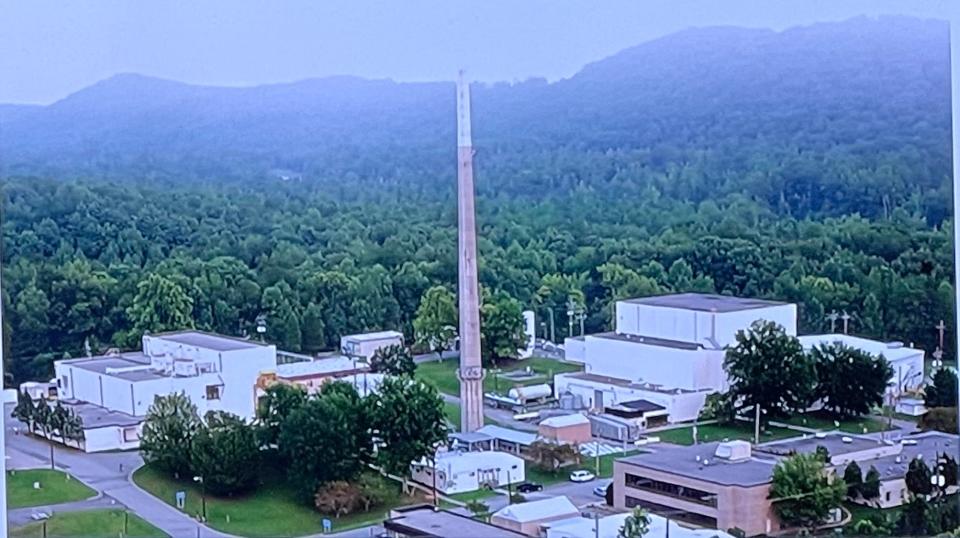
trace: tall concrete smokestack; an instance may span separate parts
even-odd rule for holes
[[[483,375],[480,344],[480,331],[475,209],[470,109],[470,84],[464,80],[464,73],[460,70],[457,83],[458,202],[458,279],[460,366],[458,373],[460,381],[461,427],[463,432],[475,431],[483,426],[483,396],[482,391]]]

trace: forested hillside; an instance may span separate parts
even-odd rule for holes
[[[825,313],[835,309],[854,313],[853,332],[915,343],[933,349],[938,319],[952,320],[952,270],[948,43],[946,23],[900,18],[863,19],[776,32],[733,28],[692,29],[652,41],[587,66],[571,79],[475,87],[474,110],[482,286],[507,293],[545,316],[549,305],[557,311],[557,336],[567,334],[566,303],[569,294],[586,301],[588,332],[607,327],[612,298],[695,289],[799,301],[804,331],[828,329]],[[0,152],[4,157],[4,296],[16,379],[48,375],[50,359],[82,353],[85,338],[96,350],[112,344],[131,345],[138,331],[164,325],[143,312],[163,312],[204,329],[238,335],[250,329],[258,313],[267,314],[268,337],[287,349],[330,349],[343,332],[395,327],[411,333],[411,318],[426,287],[456,282],[454,99],[452,83],[406,84],[343,77],[252,88],[207,88],[125,74],[102,82],[47,107],[0,106]]]

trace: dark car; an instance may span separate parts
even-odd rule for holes
[[[517,487],[517,491],[521,493],[528,493],[542,491],[544,487],[540,484],[527,482],[521,484]]]

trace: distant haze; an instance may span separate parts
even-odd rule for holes
[[[445,0],[380,3],[347,1],[303,1],[265,2],[226,0],[202,2],[128,1],[69,2],[0,0],[0,103],[52,103],[77,90],[118,73],[135,73],[204,85],[246,86],[334,75],[351,75],[407,81],[451,80],[458,66],[468,67],[473,78],[485,81],[512,81],[541,76],[551,80],[571,76],[584,65],[628,47],[690,26],[727,25],[781,29],[799,24],[846,19],[858,15],[899,14],[945,18],[949,1],[857,0],[787,0],[764,2],[759,10],[757,0],[586,1],[528,1],[502,0],[475,2]]]

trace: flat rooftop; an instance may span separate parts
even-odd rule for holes
[[[919,456],[931,467],[934,465],[939,455],[945,453],[955,457],[960,440],[960,436],[936,431],[932,431],[902,438],[908,442],[902,444],[902,452],[897,455],[890,455],[878,458],[863,460],[858,462],[862,472],[866,474],[871,466],[875,467],[881,475],[881,481],[893,480],[905,477],[911,461]],[[837,465],[837,472],[842,474],[846,467]]]
[[[806,435],[802,437],[774,441],[757,445],[753,448],[754,452],[762,452],[768,454],[780,456],[787,456],[793,453],[814,453],[819,445],[825,447],[831,456],[835,456],[872,450],[881,447],[885,446],[881,440],[834,432],[826,434],[819,438],[814,435]]]
[[[104,427],[124,427],[137,425],[144,421],[146,417],[140,417],[117,411],[112,411],[94,404],[85,401],[65,399],[60,401],[67,409],[71,410],[82,419],[84,429],[94,429]]]
[[[575,372],[573,373],[557,374],[568,378],[607,385],[613,385],[664,394],[683,394],[699,392],[695,390],[667,387],[657,384],[637,382],[626,379],[603,375],[583,372]]]
[[[501,538],[525,538],[526,535],[476,520],[470,517],[444,510],[434,511],[432,506],[420,506],[405,510],[401,509],[394,511],[395,516],[384,521],[383,525],[385,529],[409,536],[415,536],[435,538],[464,537]]]
[[[634,343],[660,347],[665,347],[675,349],[689,350],[691,351],[701,349],[701,345],[697,343],[673,340],[647,336],[613,332],[606,332],[590,335],[592,337],[615,340]]]
[[[632,466],[675,475],[720,485],[750,487],[770,483],[776,460],[752,457],[743,461],[732,462],[714,457],[719,441],[690,446],[682,446],[663,444],[649,447],[647,452],[615,460]],[[704,460],[709,462],[704,466]]]
[[[276,376],[287,379],[307,378],[317,376],[331,375],[340,373],[345,375],[360,371],[365,371],[369,370],[367,363],[346,357],[331,357],[333,358],[318,359],[310,361],[304,361],[281,364],[276,367]]]
[[[132,352],[118,355],[103,356],[69,360],[63,362],[81,369],[130,381],[141,381],[164,378],[165,376],[149,369],[150,362],[148,357],[139,352]],[[109,369],[141,368],[137,370],[116,372]]]
[[[267,346],[260,342],[240,338],[214,334],[200,331],[175,331],[177,332],[159,333],[150,336],[167,341],[218,351],[232,351],[256,348]]]
[[[397,338],[402,338],[402,333],[397,331],[380,331],[376,332],[364,333],[343,336],[343,340],[364,341],[372,341]]]
[[[785,305],[788,303],[760,299],[744,298],[711,294],[691,293],[676,294],[630,299],[622,301],[631,304],[637,304],[706,312],[726,313]]]

